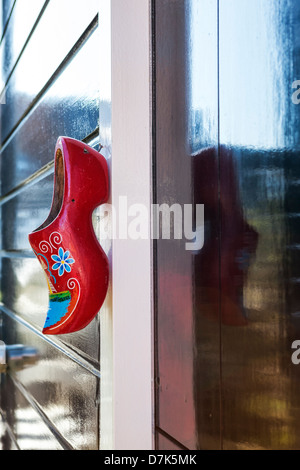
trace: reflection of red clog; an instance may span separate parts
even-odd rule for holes
[[[95,235],[92,224],[92,212],[98,206],[108,200],[108,174],[107,163],[104,157],[96,151],[82,142],[64,137],[59,137],[55,151],[55,168],[53,200],[49,216],[43,224],[29,235],[30,244],[46,274],[49,291],[49,309],[43,332],[50,335],[69,333],[77,331],[88,325],[98,312],[106,296],[109,276],[108,260]]]

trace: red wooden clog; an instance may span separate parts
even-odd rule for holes
[[[48,335],[55,335],[75,332],[84,328],[89,324],[99,311],[103,303],[107,292],[109,277],[109,271],[108,260],[95,235],[92,223],[92,215],[94,208],[107,201],[109,191],[107,162],[103,156],[95,150],[80,141],[65,137],[60,137],[57,142],[55,150],[55,167],[53,199],[49,215],[43,224],[29,235],[29,241],[32,248],[46,274],[49,291],[49,308],[43,332]]]

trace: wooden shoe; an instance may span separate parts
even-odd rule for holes
[[[53,200],[49,215],[43,224],[29,235],[29,242],[46,275],[49,292],[49,309],[43,330],[43,334],[52,335],[71,333],[82,329],[90,323],[99,311],[104,301],[107,291],[109,279],[109,271],[108,260],[95,235],[92,223],[92,213],[97,206],[107,201],[109,191],[107,162],[103,156],[95,150],[80,141],[65,137],[60,137],[57,142],[55,150],[55,166]]]

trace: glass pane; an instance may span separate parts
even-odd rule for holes
[[[194,207],[194,230],[197,226],[196,205],[204,204],[204,246],[197,250],[187,251],[184,235],[179,239],[156,240],[156,250],[157,428],[174,442],[191,449],[300,449],[298,433],[300,367],[296,341],[300,340],[300,281],[299,254],[300,174],[299,155],[300,137],[298,124],[300,108],[300,6],[297,0],[280,1],[274,0],[175,0],[156,3],[156,175],[155,197],[158,204],[179,204],[184,214],[186,204]]]

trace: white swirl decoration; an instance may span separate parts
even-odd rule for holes
[[[74,290],[76,286],[76,284],[80,293],[80,285],[79,281],[75,278],[70,278],[67,283],[67,285],[68,289],[73,290]]]
[[[52,247],[49,242],[45,241],[41,241],[39,245],[39,249],[42,253],[46,253],[50,250],[51,254],[53,251]]]
[[[49,238],[50,245],[55,249],[62,243],[62,235],[58,232],[52,232]]]
[[[68,289],[72,290],[76,289],[75,288],[77,284],[78,290],[78,295],[76,303],[70,315],[71,316],[75,310],[78,304],[80,297],[81,292],[80,285],[79,281],[75,278],[70,278],[67,283],[67,285]]]

